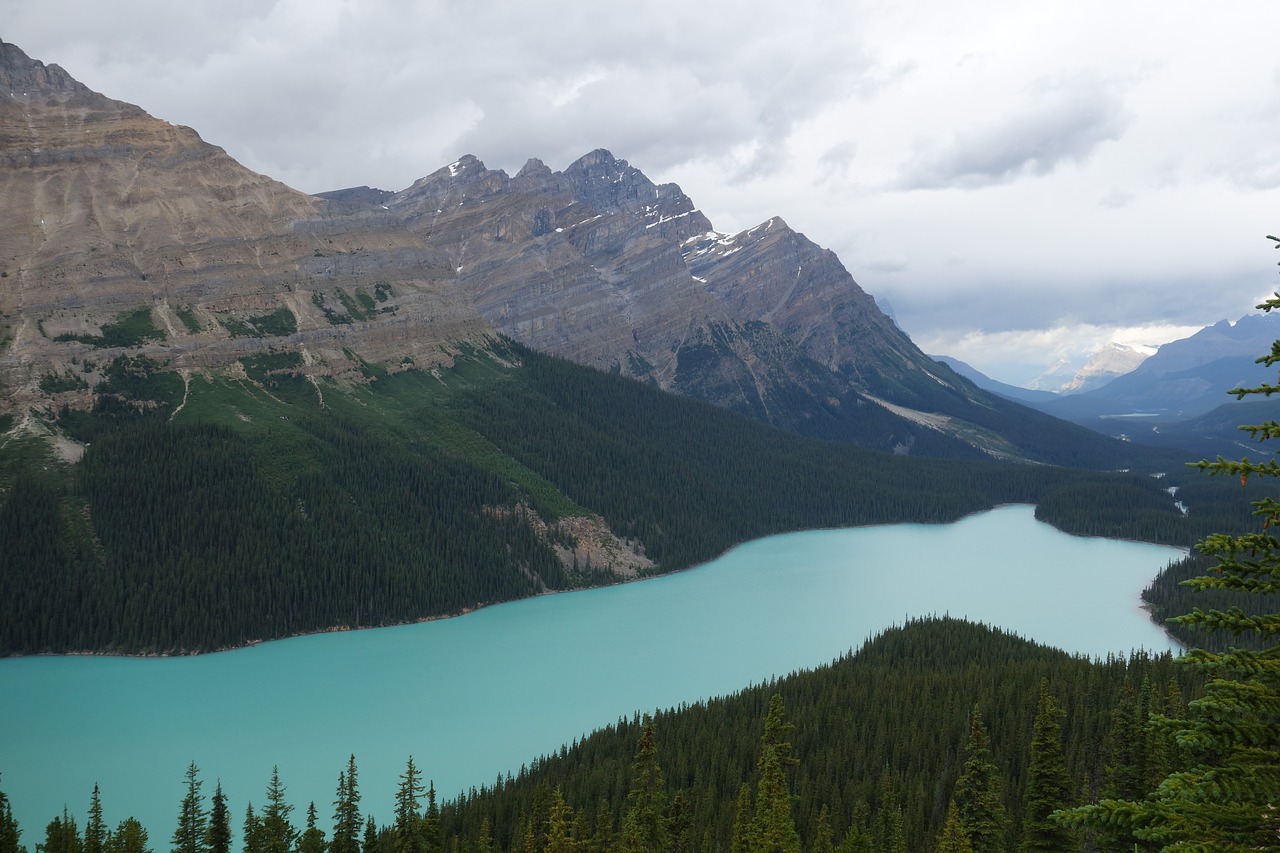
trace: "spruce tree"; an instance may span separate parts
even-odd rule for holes
[[[1111,725],[1106,736],[1105,745],[1107,756],[1104,772],[1103,797],[1127,799],[1139,796],[1147,789],[1144,758],[1145,748],[1145,719],[1142,715],[1137,694],[1127,677],[1121,688],[1117,703],[1111,714]]]
[[[753,849],[753,835],[752,802],[750,785],[744,782],[740,787],[733,826],[730,853],[750,853]]]
[[[360,853],[379,853],[380,840],[378,827],[373,817],[369,816],[366,820],[364,832],[362,840]]]
[[[290,819],[293,808],[285,798],[285,786],[281,783],[277,766],[273,766],[271,779],[268,785],[266,801],[258,821],[259,839],[259,853],[292,853],[298,837],[298,833]]]
[[[305,827],[298,840],[297,853],[326,853],[327,846],[324,832],[317,826],[317,816],[314,801],[308,805]]]
[[[171,840],[172,853],[205,853],[207,819],[197,765],[192,760],[187,769],[185,775],[185,793],[181,804],[179,820]]]
[[[255,813],[251,803],[246,806],[246,813],[242,829],[242,835],[243,853],[261,853],[261,822]]]
[[[115,831],[109,834],[107,842],[107,850],[111,853],[152,853],[149,847],[149,839],[147,831],[137,819],[129,817],[119,823]]]
[[[360,836],[362,824],[355,757],[351,754],[346,771],[340,771],[334,808],[333,823],[333,837],[330,843],[330,853],[360,853]]]
[[[426,853],[443,853],[443,840],[441,834],[441,825],[434,780],[430,780],[426,794],[426,808],[420,824],[420,831],[423,847]]]
[[[590,853],[607,853],[613,847],[614,831],[614,823],[613,814],[608,801],[602,798],[598,803],[589,849]]]
[[[668,853],[669,839],[666,817],[666,794],[664,778],[658,763],[653,720],[646,716],[633,765],[632,781],[627,800],[627,807],[615,849],[620,853]]]
[[[954,797],[960,823],[975,853],[998,853],[1005,850],[1008,821],[1004,805],[1001,784],[1001,775],[993,762],[989,740],[978,706],[972,711],[969,737],[966,746],[966,758],[956,783]]]
[[[888,767],[884,767],[877,790],[877,804],[871,834],[875,850],[879,853],[907,853],[903,812],[901,796],[893,776]]]
[[[46,825],[45,842],[37,845],[37,853],[82,853],[82,843],[78,828],[74,819],[64,807],[62,818],[55,817]]]
[[[558,786],[554,789],[548,821],[545,849],[546,853],[573,853],[576,846],[573,839],[571,826],[572,810],[564,800],[562,788]]]
[[[3,791],[0,791],[0,853],[25,853],[26,848],[20,844],[21,829],[13,815],[11,806],[8,798]]]
[[[975,853],[975,849],[971,843],[969,836],[962,823],[956,802],[953,798],[949,805],[945,822],[938,842],[937,853]]]
[[[416,767],[411,756],[409,756],[404,774],[400,777],[401,782],[397,790],[396,799],[395,821],[393,827],[395,853],[425,853],[422,834],[420,807],[420,799],[423,792],[420,772]]]
[[[1069,849],[1072,845],[1072,833],[1065,827],[1050,818],[1054,812],[1067,806],[1072,787],[1066,768],[1061,739],[1061,719],[1063,714],[1049,688],[1047,679],[1042,679],[1037,712],[1033,725],[1026,785],[1023,801],[1024,815],[1019,853],[1033,853],[1038,850],[1053,853]]]
[[[206,846],[208,853],[231,853],[232,834],[230,823],[230,813],[225,795],[223,791],[219,780],[216,784],[214,794],[212,798],[206,835]]]
[[[108,832],[103,817],[99,786],[95,783],[91,796],[91,800],[84,832],[83,849],[84,853],[104,853]]]
[[[835,853],[833,835],[828,808],[824,803],[821,807],[815,823],[812,842],[809,848],[809,853]]]
[[[1220,653],[1193,648],[1181,660],[1209,676],[1203,695],[1187,704],[1185,717],[1162,716],[1154,721],[1173,737],[1179,766],[1142,799],[1110,799],[1058,815],[1063,824],[1131,832],[1135,838],[1173,850],[1243,851],[1280,848],[1280,661],[1280,613],[1250,614],[1237,606],[1225,611],[1196,609],[1175,621],[1209,630],[1224,630],[1234,635],[1256,637],[1262,647],[1256,650],[1232,648]],[[1280,524],[1280,502],[1270,496],[1251,503],[1261,529],[1241,535],[1214,533],[1198,544],[1198,551],[1218,557],[1216,572],[1184,582],[1196,590],[1224,590],[1257,594],[1280,594],[1280,541],[1273,532]],[[1203,460],[1192,465],[1209,474],[1239,478],[1243,487],[1251,477],[1280,477],[1280,464],[1273,458],[1258,462],[1245,457],[1237,461],[1219,458],[1214,462]],[[1280,439],[1280,422],[1273,420],[1240,427],[1258,442]],[[1280,385],[1265,384],[1231,389],[1236,398],[1280,393]],[[1270,353],[1256,360],[1270,368],[1280,363],[1280,340],[1276,340]],[[1280,308],[1279,293],[1256,307],[1267,313]]]
[[[472,849],[474,853],[494,853],[495,848],[489,818],[486,814],[482,819],[478,833]]]
[[[766,715],[757,766],[757,780],[754,801],[754,813],[751,836],[751,850],[755,853],[800,853],[800,841],[792,812],[792,799],[786,776],[787,770],[798,762],[791,754],[792,748],[789,738],[793,726],[785,720],[784,704],[780,693],[771,695],[769,709]]]

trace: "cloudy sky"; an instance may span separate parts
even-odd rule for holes
[[[194,129],[250,167],[310,193],[362,184],[398,190],[467,152],[513,174],[531,156],[558,170],[593,148],[607,148],[657,181],[678,182],[722,232],[748,228],[776,214],[840,257],[862,286],[891,308],[901,326],[928,352],[958,357],[1003,380],[1021,383],[1058,358],[1076,359],[1108,341],[1154,345],[1245,314],[1280,285],[1266,234],[1280,232],[1280,53],[1275,50],[1275,6],[1269,2],[1027,2],[927,0],[601,2],[488,0],[0,0],[0,38],[66,70],[92,88]]]

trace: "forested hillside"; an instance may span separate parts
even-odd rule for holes
[[[365,382],[347,383],[304,376],[293,352],[243,358],[243,373],[173,373],[146,359],[120,357],[105,367],[92,412],[65,410],[53,426],[87,446],[78,464],[65,464],[34,436],[8,438],[0,456],[0,654],[55,651],[195,652],[339,626],[373,626],[449,614],[497,601],[691,566],[749,538],[793,529],[906,521],[946,522],[1005,501],[1038,503],[1041,517],[1068,531],[1186,545],[1202,532],[1196,515],[1184,519],[1155,479],[1139,474],[1102,474],[1041,466],[902,457],[794,436],[727,411],[511,345],[490,352],[474,350],[434,373],[366,367]],[[619,560],[602,566],[580,538],[607,535]],[[595,518],[592,535],[567,520]]]

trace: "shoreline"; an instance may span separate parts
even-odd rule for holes
[[[770,533],[737,542],[715,556],[692,565],[652,574],[628,577],[617,576],[612,582],[567,589],[546,589],[525,597],[478,603],[453,612],[382,624],[358,626],[340,625],[296,632],[275,637],[251,639],[239,644],[207,650],[132,653],[86,650],[9,655],[0,659],[71,657],[93,657],[131,659],[165,659],[190,658],[244,650],[268,643],[328,634],[408,626],[456,618],[492,607],[547,596],[599,589],[657,579],[693,570],[719,559],[747,543],[773,537],[798,533],[894,526],[911,524],[936,525],[954,524],[975,516],[1009,507],[1030,507],[1033,511],[1033,520],[1048,525],[1064,535],[1086,538],[1096,538],[1173,548],[1181,552],[1183,558],[1191,554],[1189,547],[1129,538],[1106,537],[1066,531],[1049,522],[1034,517],[1035,503],[1003,502],[965,513],[953,520],[937,522],[903,521],[880,522],[833,527],[816,527]],[[1140,608],[1147,613],[1148,620],[1162,630],[1173,644],[1185,652],[1186,646],[1152,618],[1149,606],[1139,598]]]

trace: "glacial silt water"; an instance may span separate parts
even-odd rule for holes
[[[443,799],[482,784],[621,716],[727,693],[789,671],[823,664],[909,617],[948,614],[994,625],[1044,643],[1091,656],[1173,648],[1139,606],[1139,592],[1179,551],[1170,547],[1068,536],[1034,520],[1032,507],[1010,505],[947,525],[902,525],[795,533],[749,542],[697,569],[637,583],[508,603],[456,618],[407,626],[295,638],[229,652],[185,658],[42,657],[0,660],[0,789],[8,794],[28,849],[43,840],[45,824],[66,806],[82,827],[93,784],[98,783],[108,826],[132,814],[148,826],[152,848],[165,851],[176,824],[187,763],[197,763],[207,797],[220,779],[237,829],[249,801],[260,808],[273,766],[277,766],[300,825],[308,801],[314,801],[327,832],[339,773],[355,754],[364,812],[387,824],[393,817],[393,790],[410,754]]]

